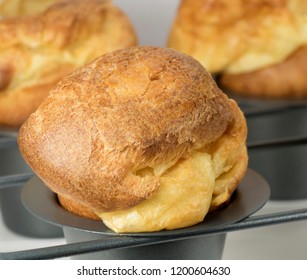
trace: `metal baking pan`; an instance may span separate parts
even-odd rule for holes
[[[32,172],[29,166],[25,162],[20,154],[16,139],[16,136],[6,136],[0,136],[0,177],[3,181],[7,181],[6,186],[3,182],[0,192],[0,206],[4,224],[12,231],[18,234],[31,237],[42,238],[50,238],[63,236],[63,231],[59,228],[44,222],[41,220],[35,217],[25,209],[21,201],[20,196],[22,185],[21,183],[11,181],[9,177],[18,174],[31,174]]]
[[[234,94],[228,93],[229,96],[236,100],[247,118],[248,132],[247,142],[252,143],[262,141],[277,141],[282,138],[290,138],[307,136],[307,99],[296,100],[274,99],[259,99],[235,96]],[[307,174],[305,171],[307,164],[307,145],[301,145],[283,146],[273,145],[268,148],[256,149],[249,149],[249,167],[255,170],[264,176],[268,182],[271,188],[271,200],[288,200],[303,199],[307,198],[307,185],[303,182],[307,182]]]
[[[290,200],[307,198],[307,185],[306,187],[307,177],[306,169],[307,163],[307,144],[305,141],[305,145],[280,146],[276,145],[268,148],[256,149],[249,149],[249,167],[257,171],[263,175],[269,183],[271,190],[271,200]],[[260,141],[275,141],[282,138],[302,137],[307,136],[307,107],[297,107],[278,111],[270,114],[263,114],[251,117],[247,117],[248,131],[248,143]]]
[[[17,138],[18,132],[18,128],[10,127],[6,127],[0,126],[0,137],[6,137]]]
[[[275,145],[271,147],[264,147],[255,149],[249,148],[249,166],[264,176],[270,185],[271,191],[271,200],[298,200],[307,198],[307,175],[306,171],[307,161],[307,142],[305,138],[305,143],[298,143],[292,146]]]
[[[248,115],[257,115],[265,113],[270,113],[275,112],[282,111],[286,109],[300,108],[307,107],[307,97],[305,98],[267,98],[253,97],[243,96],[236,94],[225,88],[221,87],[222,91],[228,95],[231,98],[235,100],[244,112]]]
[[[71,257],[74,259],[221,259],[223,251],[226,232],[217,233],[213,234],[212,231],[235,223],[251,215],[261,208],[269,199],[270,189],[266,181],[258,174],[252,170],[248,170],[246,175],[240,184],[231,201],[226,207],[208,215],[202,223],[186,228],[167,231],[136,233],[117,234],[109,229],[100,221],[83,218],[68,212],[59,205],[56,195],[49,190],[37,177],[34,177],[25,184],[22,193],[22,200],[25,206],[31,213],[44,221],[63,228],[65,237],[68,244],[81,244],[79,242],[104,241],[107,246],[118,242],[121,246],[117,248],[84,254],[78,254]],[[136,239],[140,240],[145,243],[147,238],[148,242],[145,246],[141,244],[131,247],[131,241]],[[152,242],[156,244],[149,244]]]

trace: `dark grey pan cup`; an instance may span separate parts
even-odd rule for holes
[[[93,260],[97,259],[110,260],[171,260],[198,260],[204,259],[209,260],[218,260],[222,258],[226,234],[222,233],[218,234],[182,239],[183,240],[164,242],[164,243],[142,246],[138,246],[130,248],[124,248],[108,250],[104,251],[73,256],[71,259],[80,260]],[[64,235],[67,243],[73,243],[94,240],[100,240],[104,239],[107,243],[110,237],[97,233],[83,231],[66,227],[64,227]]]
[[[271,189],[271,200],[292,200],[307,199],[307,144],[303,145],[289,147],[285,146],[257,149],[253,149],[249,151],[249,166],[264,176],[270,185]]]
[[[21,201],[20,196],[22,185],[16,183],[16,185],[9,184],[9,186],[0,188],[0,204],[1,212],[4,223],[11,231],[24,236],[40,238],[48,238],[61,237],[63,236],[63,232],[61,228],[51,225],[35,217],[25,209]],[[14,138],[13,131],[11,135],[4,135],[0,136],[0,177],[25,173],[31,174],[31,170],[25,162],[20,154],[16,139],[16,134]]]
[[[269,183],[271,188],[271,200],[282,200],[307,199],[307,142],[304,145],[274,146],[267,148],[249,150],[249,166],[263,175]],[[298,138],[302,136],[307,136],[307,107],[305,108],[294,108],[277,112],[270,114],[247,118],[248,126],[249,130],[248,135],[248,142],[251,143],[266,140],[276,140],[286,138]]]
[[[271,200],[286,200],[303,199],[307,198],[307,144],[303,145],[297,145],[285,146],[271,145],[270,147],[261,149],[249,149],[249,167],[255,170],[264,176],[268,182],[271,188]],[[252,143],[264,141],[279,141],[280,139],[293,138],[307,136],[307,100],[265,100],[237,97],[234,98],[242,109],[246,116],[248,127],[248,137],[247,142]]]
[[[121,244],[120,248],[111,247],[111,249],[84,254],[74,255],[71,259],[128,259],[126,260],[144,259],[221,259],[223,254],[226,232],[213,232],[215,230],[239,221],[251,215],[261,208],[269,198],[270,189],[266,181],[258,174],[252,170],[248,170],[246,176],[240,184],[230,203],[225,207],[207,216],[203,222],[191,227],[167,231],[136,233],[127,233],[120,235],[115,233],[109,229],[100,221],[83,218],[66,211],[59,205],[56,195],[49,190],[37,177],[33,177],[23,188],[22,195],[22,200],[26,208],[33,214],[47,222],[63,227],[65,239],[71,245],[75,244],[77,249],[81,241],[104,240],[107,248],[109,244]],[[130,246],[129,247],[122,246],[126,237],[135,239],[158,238],[165,240],[170,240],[162,243],[146,245]]]

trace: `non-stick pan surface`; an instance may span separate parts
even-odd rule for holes
[[[254,171],[249,169],[233,196],[229,204],[223,208],[207,216],[202,223],[186,228],[166,231],[135,233],[125,233],[126,236],[147,237],[170,237],[196,235],[204,234],[215,228],[239,221],[251,215],[261,208],[267,201],[270,195],[270,188],[264,178]],[[118,236],[118,234],[109,229],[100,221],[83,218],[68,212],[59,205],[56,195],[48,189],[38,177],[34,177],[23,187],[22,196],[22,201],[26,208],[34,215],[50,223],[63,227],[68,227],[99,234],[105,235]]]

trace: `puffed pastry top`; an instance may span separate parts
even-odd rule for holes
[[[299,48],[307,44],[307,1],[303,0],[195,0],[182,0],[169,36],[168,46],[191,55],[205,65],[208,71],[212,73],[217,73],[221,72],[235,74],[250,72],[275,64],[282,62]]]
[[[37,14],[28,16],[19,16],[0,20],[0,125],[19,127],[38,106],[43,99],[47,96],[50,90],[64,75],[107,52],[135,45],[137,41],[134,30],[127,16],[108,0],[62,0],[50,5],[47,9]]]
[[[18,138],[20,150],[25,160],[50,189],[58,194],[61,205],[67,210],[82,216],[93,218],[100,217],[107,226],[118,232],[129,232],[152,231],[185,227],[202,221],[208,212],[219,208],[229,200],[245,173],[247,166],[246,136],[247,131],[245,118],[235,101],[230,99],[218,88],[210,75],[201,64],[191,57],[173,50],[165,48],[139,46],[116,51],[103,55],[89,64],[74,71],[63,79],[54,87],[49,95],[21,127]]]

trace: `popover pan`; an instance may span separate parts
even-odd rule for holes
[[[180,229],[154,232],[132,233],[118,234],[109,229],[100,221],[83,218],[68,212],[59,205],[56,195],[48,189],[40,179],[36,177],[31,178],[24,186],[22,192],[22,200],[26,208],[33,214],[45,221],[63,228],[65,238],[68,243],[73,243],[94,240],[105,240],[106,243],[115,238],[127,237],[140,238],[160,237],[165,239],[174,238],[172,241],[155,244],[108,250],[78,255],[71,257],[74,259],[221,259],[223,252],[226,233],[210,234],[213,229],[237,222],[251,215],[261,208],[268,201],[270,194],[270,189],[266,181],[259,174],[252,170],[248,170],[244,178],[238,187],[229,204],[215,212],[208,214],[204,221],[196,225],[189,227]]]
[[[10,186],[0,188],[0,204],[1,212],[4,224],[12,231],[16,233],[24,236],[40,238],[48,238],[63,237],[63,232],[61,228],[54,226],[39,219],[34,216],[25,209],[21,201],[20,196],[22,185],[18,184],[14,185],[10,184]],[[20,154],[15,135],[15,137],[11,131],[11,135],[0,136],[0,176],[7,176],[32,172],[29,166],[25,162]]]

